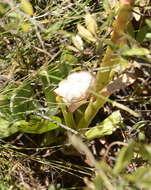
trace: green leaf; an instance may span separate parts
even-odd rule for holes
[[[61,57],[60,61],[61,59],[61,64],[59,65],[59,69],[62,74],[63,78],[67,77],[67,76],[72,69],[74,65],[78,63],[78,58],[70,53],[70,52],[66,50],[65,49],[61,55]]]
[[[53,36],[54,32],[56,35],[56,31],[57,32],[61,29],[63,22],[63,20],[59,21],[53,24],[48,28],[44,31],[45,33],[44,39],[47,40],[51,40],[49,39],[53,38],[54,34]]]
[[[0,94],[0,106],[7,104],[8,104],[8,97],[9,96],[5,95]]]
[[[0,118],[0,139],[8,137],[13,134],[19,131],[21,132],[35,134],[40,134],[53,130],[57,129],[59,126],[49,121],[42,119],[37,118],[39,117],[34,116],[27,122],[24,120],[20,120],[13,123],[2,118]],[[60,123],[61,123],[61,119],[59,117],[53,116],[50,118]]]
[[[137,144],[138,148],[139,151],[138,151],[141,155],[144,160],[147,160],[151,165],[151,149],[150,145]]]
[[[149,28],[147,27],[149,26],[145,26],[141,28],[140,28],[136,36],[136,40],[140,43],[142,43],[144,40]]]
[[[117,125],[121,122],[122,118],[122,117],[119,111],[116,111],[114,112],[107,118],[97,126],[94,127],[88,130],[85,134],[86,138],[90,140],[91,139],[98,138],[102,136],[109,135],[111,135],[119,126]]]
[[[18,130],[19,129],[15,126],[11,125],[12,123],[11,122],[6,120],[2,118],[0,118],[0,139],[2,139],[8,137],[13,134],[17,132]]]
[[[55,32],[59,30],[61,27],[63,23],[63,21],[58,21],[60,22],[57,22],[53,24],[47,29],[44,31],[47,33]]]
[[[25,119],[25,113],[28,111],[32,111],[36,108],[34,107],[38,107],[38,105],[37,101],[34,101],[33,96],[34,98],[34,93],[32,88],[30,84],[30,81],[27,81],[22,84],[16,89],[14,90],[10,99],[10,109],[14,119]]]
[[[128,33],[128,34],[134,38],[135,38],[135,30],[133,24],[130,22],[127,27]]]
[[[0,13],[1,15],[5,13],[6,10],[5,9],[3,4],[0,4]]]
[[[148,55],[150,53],[148,49],[144,48],[132,48],[134,49],[130,49],[123,52],[122,54],[126,56],[132,56],[136,55],[137,56],[141,56]]]
[[[70,65],[74,65],[78,63],[78,58],[71,54],[67,51],[64,51],[61,56],[61,61]]]
[[[111,6],[110,8],[110,4],[108,0],[104,0],[103,3],[103,7],[105,11],[106,11],[110,10]]]
[[[129,146],[125,146],[121,149],[117,158],[116,163],[114,167],[113,172],[116,174],[118,174],[124,170],[127,166],[131,160],[133,156],[135,143],[131,143]]]
[[[10,188],[9,188],[3,184],[1,182],[0,185],[0,190],[10,190]]]
[[[29,0],[21,0],[21,5],[24,12],[31,16],[33,15],[33,9],[32,5]]]
[[[134,183],[142,189],[143,188],[149,188],[150,190],[151,184],[151,168],[149,167],[141,167],[139,168],[134,172],[131,174],[124,175],[124,179],[125,178],[129,181]]]
[[[22,132],[34,134],[41,134],[58,128],[59,126],[49,121],[42,119],[37,118],[39,117],[34,116],[28,121],[30,122],[26,122],[23,120],[16,122],[16,124],[15,124],[19,129]],[[59,117],[53,116],[50,118],[53,119],[53,120],[58,122],[61,123],[61,119]]]
[[[151,29],[151,20],[147,19],[145,20],[147,24]]]
[[[41,70],[39,73],[40,78],[42,82],[43,90],[43,91],[45,95],[46,100],[48,105],[47,105],[49,108],[56,107],[54,103],[56,102],[55,100],[55,96],[56,98],[54,91],[53,93],[54,87],[54,86],[52,82],[50,81],[50,77],[47,70]]]

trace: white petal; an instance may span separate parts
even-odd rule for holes
[[[72,73],[64,80],[59,83],[59,86],[56,90],[55,88],[55,93],[63,98],[64,102],[69,103],[80,101],[81,99],[85,99],[88,95],[88,94],[87,90],[93,86],[94,82],[94,76],[90,73],[86,71],[82,71],[80,72],[76,72]]]

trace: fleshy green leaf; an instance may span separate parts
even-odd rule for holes
[[[19,130],[26,133],[37,134],[41,134],[55,129],[59,127],[59,126],[49,121],[43,119],[39,119],[39,118],[35,116],[35,117],[32,118],[28,121],[30,122],[26,122],[22,120],[17,122],[16,125],[17,127],[18,125]],[[53,116],[50,118],[52,119],[60,123],[61,123],[61,119],[59,117]]]
[[[49,121],[43,119],[39,119],[39,118],[35,116],[27,122],[24,120],[20,120],[14,123],[13,123],[2,118],[0,118],[0,139],[2,139],[10,136],[15,133],[19,131],[21,132],[35,134],[41,134],[58,128],[59,126]],[[50,118],[59,123],[61,123],[61,119],[59,117],[53,116]]]
[[[0,139],[8,137],[13,134],[17,132],[18,130],[19,129],[15,126],[11,125],[11,122],[8,121],[2,118],[0,118]]]
[[[119,126],[117,125],[121,122],[122,118],[121,115],[119,111],[116,111],[114,112],[107,118],[97,126],[90,129],[85,133],[85,135],[87,138],[88,139],[92,139],[102,137],[100,136],[111,135]]]

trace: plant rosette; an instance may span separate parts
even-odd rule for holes
[[[70,74],[69,74],[67,78],[60,82],[58,88],[57,87],[54,91],[58,96],[62,98],[63,102],[69,105],[69,106],[87,99],[90,97],[90,92],[89,94],[88,90],[93,89],[95,81],[95,78],[90,72],[86,71],[80,71],[78,72],[74,72]]]

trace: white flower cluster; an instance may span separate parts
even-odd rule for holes
[[[76,72],[72,73],[64,80],[59,83],[59,87],[53,91],[59,96],[62,97],[63,101],[66,103],[72,103],[80,101],[85,99],[89,97],[88,89],[92,89],[94,85],[94,81],[95,79],[93,75],[90,72],[86,71],[79,71],[81,72]]]

